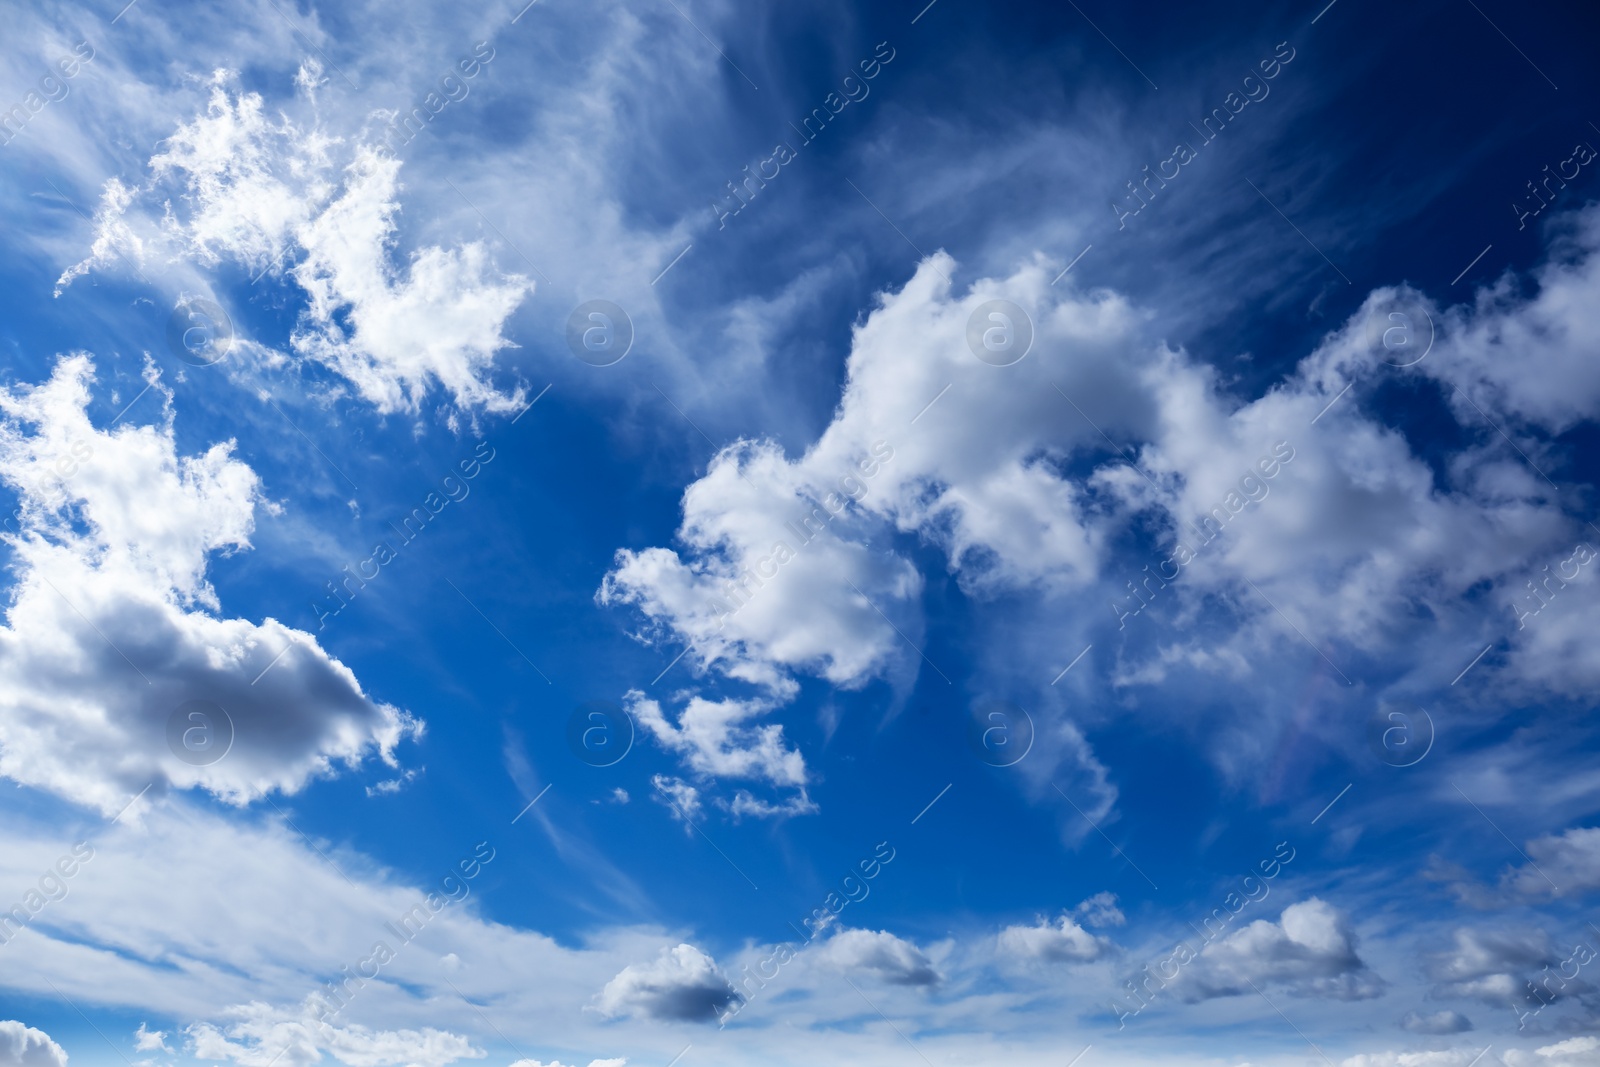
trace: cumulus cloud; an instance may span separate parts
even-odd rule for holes
[[[270,119],[260,95],[238,89],[236,73],[220,69],[213,75],[207,110],[177,127],[150,162],[151,180],[134,190],[113,179],[102,192],[92,253],[62,274],[58,287],[124,256],[136,263],[161,253],[211,267],[229,261],[256,275],[274,272],[294,278],[308,301],[290,340],[295,353],[343,376],[362,398],[383,413],[416,411],[431,388],[442,387],[460,407],[509,412],[524,405],[523,391],[499,392],[488,379],[497,353],[512,345],[503,332],[507,321],[533,287],[528,278],[497,272],[483,243],[417,248],[403,269],[395,264],[400,162],[367,145],[348,145],[312,120]],[[314,110],[308,94],[321,73],[311,64],[297,81],[303,110]],[[168,210],[158,220],[151,214],[158,203]]]
[[[0,1021],[0,1067],[66,1067],[67,1055],[63,1048],[44,1032],[13,1020]]]
[[[826,964],[848,973],[869,972],[887,984],[920,987],[936,985],[943,979],[926,954],[913,943],[888,932],[859,929],[840,929],[825,942],[819,955]]]
[[[567,1067],[558,1061],[553,1060],[546,1064],[540,1061],[532,1059],[523,1059],[514,1062],[510,1067]],[[621,1058],[595,1059],[590,1061],[587,1067],[624,1067],[627,1061],[625,1057]]]
[[[21,501],[3,538],[13,551],[14,584],[0,635],[0,667],[9,681],[0,697],[0,774],[114,814],[146,786],[200,788],[239,805],[276,790],[292,793],[339,762],[352,765],[374,753],[393,766],[398,742],[421,732],[421,724],[397,708],[370,699],[347,666],[327,654],[312,635],[269,619],[259,623],[225,617],[205,573],[212,553],[248,550],[261,488],[255,472],[232,456],[232,441],[193,456],[177,454],[170,402],[164,424],[97,429],[86,415],[93,364],[82,354],[61,359],[45,384],[0,389],[0,476]],[[177,758],[185,739],[222,744],[230,721],[233,743],[220,760],[201,767]]]
[[[1241,402],[1206,362],[1149,336],[1144,313],[1116,294],[1055,289],[1042,261],[955,292],[953,259],[934,254],[854,327],[841,399],[830,426],[798,456],[769,440],[735,441],[684,492],[676,545],[619,550],[596,599],[641,613],[647,638],[688,645],[689,661],[716,678],[758,685],[779,702],[791,699],[802,672],[848,688],[882,677],[900,684],[919,668],[921,574],[888,534],[907,533],[936,548],[966,591],[977,598],[1028,591],[1088,626],[1124,629],[1154,593],[1176,613],[1214,612],[1218,624],[1165,635],[1152,646],[1120,644],[1111,679],[1122,688],[1159,684],[1178,671],[1237,677],[1252,673],[1262,643],[1332,642],[1378,658],[1390,654],[1397,631],[1420,613],[1463,628],[1483,628],[1486,602],[1509,626],[1489,625],[1502,638],[1516,623],[1502,601],[1558,549],[1570,554],[1580,523],[1469,407],[1452,409],[1475,442],[1438,470],[1401,433],[1367,411],[1385,375],[1434,373],[1456,350],[1496,337],[1539,334],[1568,305],[1600,302],[1600,208],[1594,208],[1540,277],[1556,288],[1548,300],[1522,301],[1509,292],[1436,316],[1440,340],[1419,367],[1397,372],[1371,340],[1368,321],[1397,299],[1423,299],[1407,290],[1379,289],[1273,389]],[[1578,693],[1600,676],[1600,658],[1584,647],[1578,597],[1565,598],[1569,617],[1513,634],[1505,664],[1485,664],[1514,684]],[[969,319],[997,297],[1027,307],[1035,332],[1031,351],[1019,363],[999,368],[976,359],[965,338]],[[1600,343],[1600,322],[1589,313],[1566,316],[1561,351]],[[1147,569],[1113,564],[1112,550],[1136,529],[1152,538]],[[1504,390],[1484,392],[1482,404],[1510,403]],[[1559,381],[1560,359],[1550,355],[1549,381]]]
[[[1099,437],[1087,425],[1063,426],[1063,401],[1049,383],[1094,386],[1114,425],[1143,413],[1131,366],[1151,360],[1136,340],[1136,316],[1126,302],[1107,294],[1051,302],[1043,266],[1033,265],[1007,281],[984,280],[959,299],[949,292],[950,257],[939,254],[924,262],[902,291],[882,296],[876,309],[854,330],[843,397],[833,423],[803,455],[791,459],[772,441],[740,441],[723,450],[683,496],[682,549],[621,550],[598,596],[602,603],[631,604],[720,673],[787,693],[794,670],[811,669],[836,685],[856,686],[884,673],[905,648],[895,626],[914,634],[921,624],[911,607],[923,584],[913,564],[892,550],[867,543],[887,527],[918,533],[944,548],[950,567],[973,590],[998,590],[1041,582],[1078,587],[1097,573],[1101,538],[1082,489],[1057,471],[1073,446]],[[1041,305],[1035,353],[1013,368],[995,368],[975,360],[964,339],[967,316],[1003,290]],[[922,407],[954,382],[927,424],[911,425]]]
[[[1294,996],[1346,1000],[1368,999],[1380,995],[1386,983],[1371,971],[1356,951],[1356,939],[1345,914],[1316,896],[1284,908],[1278,923],[1260,919],[1207,946],[1179,978],[1185,999],[1195,1001],[1254,992],[1250,986],[1277,985]]]
[[[1399,1022],[1403,1029],[1414,1033],[1434,1035],[1452,1034],[1472,1030],[1473,1026],[1470,1020],[1458,1012],[1447,1010],[1424,1014],[1413,1010],[1406,1013]]]
[[[663,951],[652,963],[628,965],[608,983],[597,997],[596,1006],[603,1016],[641,1015],[665,1021],[712,1022],[726,1006],[738,999],[738,995],[712,958],[697,948],[685,943]]]
[[[1092,934],[1065,912],[1053,921],[1041,916],[1033,925],[1011,925],[1003,929],[998,936],[998,945],[1002,954],[1016,959],[1052,962],[1087,962],[1099,959],[1115,950],[1115,945],[1110,939]],[[1115,913],[1118,924],[1124,917],[1109,901],[1101,902],[1098,896],[1093,901],[1100,910],[1106,908]],[[1093,913],[1102,918],[1106,913],[1102,910]]]

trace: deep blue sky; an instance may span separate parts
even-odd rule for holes
[[[899,1062],[1174,1062],[1394,1064],[1592,1064],[1600,997],[1587,967],[1536,1015],[1526,987],[1587,941],[1600,879],[1591,570],[1575,546],[1600,542],[1594,496],[1600,230],[1596,66],[1597,12],[1578,4],[1050,5],[643,5],[195,7],[145,0],[121,12],[48,4],[16,17],[0,101],[24,121],[3,152],[4,430],[0,437],[10,609],[0,642],[0,775],[8,776],[0,906],[23,897],[73,841],[98,852],[0,953],[1,1064],[243,1063],[658,1062]],[[483,840],[496,857],[325,1031],[311,1030],[306,999]],[[881,439],[893,449],[850,508],[721,627],[705,606]],[[1279,441],[1294,452],[1198,560],[1119,627],[1117,603]],[[1286,841],[1295,859],[1137,1016],[1125,983],[1171,950]],[[739,984],[884,841],[896,857],[767,990]],[[1037,334],[1023,362],[994,369],[966,349],[967,316],[995,296],[1019,304]],[[167,747],[167,719],[182,699],[215,701],[238,731],[229,755],[196,771]],[[626,359],[597,368],[568,348],[568,315],[597,298],[623,307],[636,335]],[[195,367],[168,344],[169,319],[202,297],[226,309],[231,336],[220,363]],[[591,767],[568,743],[570,716],[600,701],[637,736],[619,763]],[[385,124],[493,47],[453,99],[390,159],[372,153]],[[972,746],[972,720],[998,700],[1027,715],[1035,746],[1015,765]],[[1398,369],[1372,344],[1393,302],[1434,325],[1427,359]],[[392,530],[474,452],[494,455],[408,546]],[[319,624],[317,602],[382,539],[398,550],[349,606]],[[1181,142],[1196,156],[1122,227],[1114,204]],[[783,142],[795,155],[726,225],[728,186]],[[1260,80],[1262,60],[1293,55],[1210,144],[1192,126]],[[793,127],[887,54],[857,99],[806,144]],[[1523,229],[1512,206],[1568,159],[1579,171]],[[1425,758],[1377,741],[1396,709],[1434,735]],[[93,452],[48,500],[37,478],[75,440]],[[1567,579],[1536,617],[1516,617],[1547,568]],[[41,87],[80,40],[94,59]]]

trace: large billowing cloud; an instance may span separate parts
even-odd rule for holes
[[[1480,632],[1507,648],[1483,670],[1497,687],[1578,695],[1600,675],[1600,658],[1583,645],[1581,590],[1529,602],[1540,616],[1522,618],[1510,608],[1549,564],[1557,592],[1591,580],[1585,529],[1568,504],[1467,402],[1450,406],[1472,443],[1439,469],[1369,408],[1384,383],[1479,372],[1462,386],[1492,420],[1515,416],[1555,430],[1594,415],[1583,391],[1556,388],[1577,352],[1600,343],[1600,320],[1578,309],[1600,303],[1600,206],[1575,215],[1571,236],[1539,273],[1539,295],[1521,300],[1505,284],[1470,307],[1441,310],[1407,289],[1379,289],[1276,386],[1250,401],[1231,396],[1208,364],[1148,336],[1142,314],[1119,295],[1051,287],[1052,270],[1040,262],[956,292],[951,258],[935,254],[854,328],[841,403],[823,435],[797,457],[768,440],[735,442],[685,492],[677,546],[621,550],[597,597],[602,604],[631,605],[646,619],[645,638],[689,647],[688,661],[717,679],[755,685],[781,701],[793,696],[796,675],[809,672],[845,688],[935,669],[921,662],[921,575],[893,538],[910,534],[941,550],[947,567],[974,598],[1032,591],[1069,630],[1116,645],[1111,681],[1122,688],[1158,685],[1179,671],[1232,679],[1252,673],[1262,645],[1315,646],[1318,663],[1392,658],[1419,616],[1451,631],[1450,656]],[[967,328],[998,298],[1027,308],[1033,331],[1032,350],[1014,365],[996,366],[975,356]],[[1375,339],[1370,324],[1398,302],[1431,310],[1438,336],[1426,360],[1403,369]],[[1474,363],[1466,355],[1547,333],[1557,344],[1529,344],[1514,373],[1491,353]],[[1205,612],[1209,625],[1176,632],[1144,617],[1193,619]],[[1157,638],[1125,641],[1129,627],[1157,627]]]
[[[177,453],[170,405],[164,424],[97,429],[85,414],[94,368],[82,354],[60,359],[49,381],[0,391],[0,477],[20,498],[4,537],[11,548],[14,582],[0,637],[0,774],[114,814],[146,787],[199,787],[241,805],[274,790],[293,792],[337,763],[353,764],[373,754],[394,765],[397,744],[422,726],[401,710],[369,698],[347,666],[325,653],[312,635],[269,619],[260,623],[226,617],[205,573],[212,554],[249,549],[260,482],[225,441],[195,456]],[[150,386],[160,389],[155,371],[146,368]]]
[[[66,1067],[68,1057],[62,1047],[42,1031],[13,1020],[0,1021],[0,1067]]]
[[[261,95],[239,90],[234,72],[216,72],[205,112],[180,125],[150,162],[151,179],[135,189],[114,178],[103,189],[91,255],[61,275],[61,287],[90,270],[180,256],[207,268],[230,262],[255,276],[286,273],[300,285],[308,302],[291,340],[295,352],[334,370],[380,412],[416,411],[432,387],[442,387],[460,407],[510,412],[525,403],[521,389],[503,394],[488,379],[497,353],[512,343],[502,334],[507,320],[533,286],[526,277],[497,272],[479,241],[451,249],[429,246],[416,249],[403,269],[395,264],[401,162],[370,145],[352,144],[323,129],[315,117],[315,90],[322,74],[313,61],[300,72],[301,110],[314,113],[308,124],[270,118]],[[157,203],[169,211],[158,220],[152,216]]]

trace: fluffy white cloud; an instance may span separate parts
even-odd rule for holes
[[[225,617],[205,574],[211,553],[247,549],[261,490],[255,472],[231,456],[231,441],[197,455],[177,454],[170,405],[165,424],[98,430],[85,414],[94,370],[87,355],[60,359],[51,378],[39,386],[0,390],[0,478],[18,494],[20,505],[4,538],[14,552],[15,585],[0,636],[0,669],[8,680],[0,695],[0,773],[113,814],[147,786],[203,789],[241,805],[274,790],[293,792],[340,761],[351,765],[374,753],[393,766],[395,746],[422,725],[392,706],[371,700],[348,668],[321,649],[313,636],[270,619],[259,624]],[[232,720],[232,746],[219,761],[199,767],[177,757],[186,729],[210,730],[218,743]],[[192,700],[205,702],[195,726],[179,708]],[[154,371],[146,368],[150,386],[159,388]]]
[[[0,1067],[66,1067],[68,1057],[62,1047],[42,1031],[13,1020],[0,1021]]]
[[[754,728],[743,724],[771,710],[771,705],[756,701],[723,700],[717,702],[692,695],[675,725],[666,719],[659,703],[637,690],[630,690],[624,698],[631,713],[664,748],[682,754],[688,767],[696,773],[712,777],[750,778],[780,786],[804,787],[808,778],[801,753],[784,745],[781,726],[773,723]]]
[[[135,263],[160,254],[187,257],[208,268],[224,261],[238,264],[252,274],[288,272],[304,291],[308,304],[291,339],[296,353],[333,369],[381,412],[416,411],[432,386],[442,386],[460,407],[509,412],[523,406],[523,390],[502,394],[487,379],[498,352],[512,344],[502,333],[508,318],[533,288],[528,278],[496,272],[479,241],[452,250],[430,245],[413,251],[404,270],[395,266],[400,162],[369,146],[351,146],[324,130],[316,118],[312,90],[322,75],[314,63],[301,70],[299,109],[314,112],[309,126],[269,118],[261,95],[239,90],[234,72],[215,72],[206,111],[174,130],[163,151],[150,159],[151,181],[134,191],[115,179],[103,189],[91,255],[62,274],[58,287],[126,256]],[[158,202],[169,211],[157,221],[149,213]]]
[[[591,1060],[587,1067],[624,1067],[627,1061],[625,1057],[621,1058],[597,1059]],[[531,1059],[522,1059],[514,1062],[510,1067],[566,1067],[558,1061],[552,1061],[547,1065],[540,1061]]]
[[[746,724],[774,709],[770,701],[729,699],[714,701],[692,694],[675,724],[667,719],[659,702],[631,689],[624,698],[629,711],[662,747],[681,756],[686,766],[700,778],[752,779],[776,787],[797,790],[779,804],[766,801],[745,790],[738,790],[731,802],[719,797],[716,802],[737,818],[747,816],[761,818],[814,813],[817,809],[806,794],[808,775],[802,755],[784,743],[782,727],[774,722],[756,726]],[[658,796],[670,795],[676,807],[693,812],[699,809],[698,789],[685,785],[666,787],[657,783]]]
[[[135,1049],[140,1052],[155,1051],[161,1051],[172,1055],[173,1051],[166,1043],[167,1032],[148,1030],[146,1023],[141,1022],[134,1036]]]
[[[662,951],[657,959],[649,964],[630,964],[608,982],[596,999],[596,1007],[606,1017],[639,1014],[666,1021],[713,1022],[721,1011],[738,996],[713,959],[693,946],[685,943]]]
[[[926,954],[914,944],[889,932],[850,928],[837,930],[822,946],[819,956],[826,964],[848,973],[869,972],[888,984],[918,987],[936,985],[943,979]]]
[[[1065,913],[1053,922],[1042,916],[1034,925],[1012,925],[1003,929],[998,936],[998,947],[1003,954],[1019,959],[1053,962],[1086,962],[1096,960],[1116,950],[1110,939],[1091,934]]]
[[[1565,431],[1580,421],[1592,421],[1600,407],[1600,370],[1593,357],[1593,339],[1600,334],[1600,309],[1593,297],[1600,288],[1600,207],[1593,205],[1559,218],[1547,263],[1535,270],[1527,291],[1508,273],[1477,293],[1474,305],[1454,307],[1443,313],[1437,354],[1417,366],[1426,373],[1460,390],[1483,410],[1500,412],[1553,433]],[[1470,406],[1457,400],[1465,420],[1482,419]]]
[[[689,645],[689,663],[787,700],[801,671],[846,687],[920,671],[920,575],[888,534],[903,531],[941,548],[947,565],[973,596],[1034,589],[1055,615],[1121,631],[1157,596],[1168,618],[1213,611],[1218,624],[1165,633],[1153,644],[1119,645],[1111,678],[1122,688],[1158,684],[1177,671],[1234,677],[1250,675],[1262,645],[1313,645],[1385,657],[1417,613],[1503,638],[1516,622],[1501,602],[1558,549],[1570,555],[1579,524],[1474,412],[1455,411],[1477,440],[1438,474],[1398,430],[1367,414],[1366,401],[1395,369],[1370,339],[1369,320],[1406,293],[1381,288],[1276,387],[1245,403],[1230,395],[1208,365],[1147,336],[1141,314],[1118,295],[1055,290],[1042,262],[954,293],[952,260],[930,256],[900,291],[888,293],[854,330],[840,407],[820,439],[795,458],[770,441],[740,441],[726,448],[685,492],[677,546],[620,551],[597,596],[601,604],[635,606],[650,624],[645,636]],[[1583,647],[1578,596],[1562,601],[1574,614],[1515,635],[1502,673],[1509,682],[1577,693],[1600,660]],[[985,364],[967,346],[967,324],[986,300],[1007,298],[1030,310],[1035,336],[1028,356],[1010,367]],[[1511,318],[1533,335],[1560,305],[1524,305],[1508,297],[1444,315],[1428,369],[1465,338],[1504,333]],[[1600,270],[1553,266],[1571,304],[1582,290],[1599,299]],[[1117,564],[1109,547],[1137,528],[1154,533],[1148,558]],[[1593,315],[1570,316],[1564,346],[1600,343]],[[1600,225],[1586,220],[1575,256],[1588,264],[1600,246]]]
[[[1186,1000],[1193,1001],[1252,993],[1251,986],[1278,985],[1294,996],[1347,1000],[1369,999],[1380,995],[1386,983],[1371,971],[1356,951],[1356,939],[1345,914],[1315,896],[1285,908],[1277,923],[1260,919],[1205,947],[1197,959],[1186,968],[1178,980]]]
[[[792,670],[812,669],[836,685],[855,686],[887,671],[921,629],[914,605],[922,580],[909,560],[868,542],[894,528],[917,533],[943,547],[952,568],[972,590],[996,590],[1035,583],[1082,587],[1099,570],[1101,533],[1087,506],[1085,490],[1058,473],[1071,448],[1100,438],[1088,424],[1066,422],[1067,402],[1052,386],[1093,389],[1105,423],[1124,430],[1130,418],[1149,423],[1131,368],[1152,359],[1135,336],[1136,317],[1124,301],[1107,295],[1052,301],[1043,265],[1030,266],[1005,282],[982,280],[964,297],[952,297],[946,276],[955,263],[942,254],[925,261],[901,292],[889,294],[854,332],[845,389],[836,418],[816,444],[792,460],[773,441],[738,442],[719,453],[705,476],[684,491],[683,549],[622,550],[599,593],[601,603],[632,604],[720,673],[787,693]],[[993,367],[976,359],[964,340],[967,317],[1002,292],[1040,307],[1034,352],[1014,367]],[[920,410],[948,386],[950,393],[925,413]]]

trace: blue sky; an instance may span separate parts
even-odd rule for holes
[[[1595,13],[1571,4],[977,5],[399,5],[120,3],[13,11],[0,90],[5,368],[0,403],[7,611],[0,640],[0,956],[0,1067],[591,1065],[792,1063],[1577,1067],[1600,1063],[1600,738],[1593,727],[1600,250]]]

